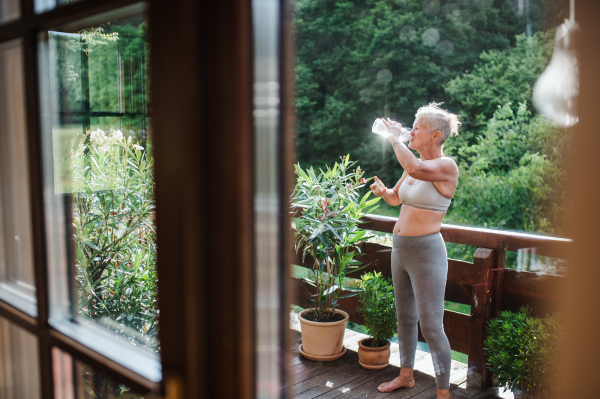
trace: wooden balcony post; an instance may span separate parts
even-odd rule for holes
[[[502,248],[498,251],[496,271],[494,275],[494,282],[493,305],[493,317],[495,318],[499,317],[503,309],[504,291],[504,279],[506,267],[506,253],[508,246],[508,242],[504,241],[502,244]]]
[[[485,248],[477,248],[474,257],[474,266],[476,270],[475,279],[473,285],[473,291],[471,309],[468,362],[467,389],[470,394],[474,394],[487,387],[489,376],[485,365],[486,361],[486,357],[483,350],[483,343],[487,336],[487,326],[488,322],[492,316],[493,307],[494,285],[494,277],[497,266],[498,255],[496,250]]]

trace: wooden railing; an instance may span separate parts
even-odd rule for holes
[[[488,321],[504,310],[518,311],[522,305],[529,305],[534,315],[541,316],[552,313],[559,309],[558,294],[563,285],[564,277],[537,274],[505,269],[506,251],[514,251],[527,248],[536,248],[536,254],[565,259],[569,258],[571,240],[515,232],[447,225],[442,225],[441,232],[446,242],[476,246],[473,263],[449,259],[445,300],[468,305],[472,308],[469,315],[447,310],[444,314],[444,329],[452,349],[468,355],[468,366],[467,385],[470,392],[477,392],[490,384],[491,376],[485,366],[486,358],[483,349]],[[366,242],[359,245],[363,254],[359,259],[364,264],[370,264],[360,272],[380,271],[384,277],[391,277],[391,247]],[[381,232],[392,233],[396,218],[372,215],[364,218],[363,228]],[[292,278],[292,287],[296,305],[309,308],[311,288],[301,280]],[[363,319],[358,313],[359,304],[356,296],[339,300],[340,308],[349,313],[351,321],[363,324]],[[308,257],[303,261],[297,256],[294,263],[300,266],[311,268],[313,260]],[[419,329],[419,340],[425,341]]]

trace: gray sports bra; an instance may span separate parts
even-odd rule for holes
[[[401,185],[398,191],[398,197],[402,203],[414,207],[442,212],[446,212],[451,202],[451,199],[444,196],[439,192],[432,182],[423,181],[415,179],[417,181],[411,185],[408,184],[408,175]]]

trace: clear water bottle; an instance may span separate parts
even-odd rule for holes
[[[372,132],[387,138],[391,135],[384,123],[382,119],[378,118],[374,122],[372,129]],[[409,139],[410,131],[409,129],[402,127],[399,139],[401,142],[405,142]]]

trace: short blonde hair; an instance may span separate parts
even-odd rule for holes
[[[452,135],[458,135],[458,130],[461,124],[458,116],[440,108],[441,103],[433,102],[425,106],[420,107],[416,113],[415,118],[422,118],[429,131],[433,133],[437,131],[441,131],[441,136],[437,143],[442,144]]]

